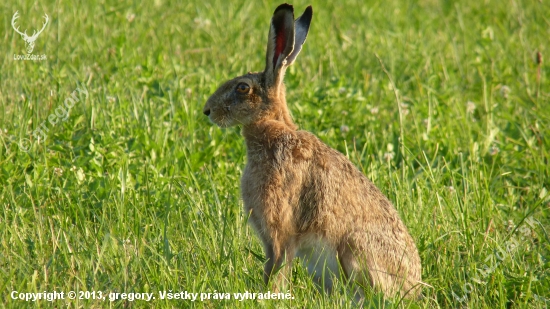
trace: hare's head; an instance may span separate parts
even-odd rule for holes
[[[221,85],[207,101],[202,112],[209,117],[211,121],[221,127],[227,127],[240,124],[244,126],[268,120],[275,120],[282,121],[290,127],[295,128],[287,108],[283,80],[286,68],[292,64],[301,50],[302,46],[306,39],[312,16],[312,6],[307,7],[302,16],[295,20],[292,6],[288,4],[282,4],[276,9],[272,18],[269,32],[266,56],[266,66],[264,72],[250,73],[230,80]]]

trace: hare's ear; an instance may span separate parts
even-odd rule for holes
[[[292,64],[300,52],[308,34],[313,12],[311,6],[308,6],[303,14],[294,22],[293,6],[285,3],[279,6],[275,11],[271,21],[271,25],[269,33],[266,57],[266,70],[265,68],[266,81],[269,86],[278,84],[282,81],[286,68]]]
[[[290,66],[294,61],[300,52],[305,41],[307,37],[312,17],[313,12],[311,6],[308,6],[304,12],[295,22],[295,33],[294,48],[291,54],[287,57],[287,61],[286,66]]]
[[[284,75],[284,71],[286,67],[287,58],[292,52],[294,48],[295,33],[293,7],[290,5],[285,3],[277,7],[272,17],[268,40],[266,56],[266,65],[265,72],[266,82],[268,86],[280,83]]]

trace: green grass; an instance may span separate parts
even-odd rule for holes
[[[78,1],[24,1],[1,3],[0,88],[0,285],[3,307],[88,307],[309,308],[351,308],[351,295],[341,284],[331,297],[319,292],[301,266],[294,267],[292,300],[262,301],[209,300],[203,301],[159,300],[158,291],[221,292],[265,292],[261,274],[264,253],[243,212],[238,183],[246,160],[244,143],[238,128],[223,130],[213,126],[202,113],[202,106],[220,82],[237,75],[263,69],[269,18],[279,2],[173,1],[132,2]],[[313,4],[314,16],[309,37],[299,58],[286,77],[289,106],[297,123],[349,157],[394,203],[416,242],[423,262],[424,300],[407,303],[368,294],[369,305],[378,308],[546,308],[550,303],[550,169],[549,165],[550,109],[550,7],[546,1],[492,0],[440,1],[433,0],[309,2],[293,2],[300,14],[307,4]],[[10,298],[10,293],[54,291],[155,292],[154,302],[81,300],[39,301],[31,304]],[[37,40],[34,54],[47,54],[47,61],[15,61],[12,54],[25,54],[25,44],[9,23],[14,12],[19,10],[21,30],[39,28],[46,12],[51,22]],[[67,120],[50,125],[48,118],[78,86],[87,88],[88,96],[80,95]],[[46,120],[47,140],[38,141],[31,135]],[[537,51],[545,57],[538,76]]]

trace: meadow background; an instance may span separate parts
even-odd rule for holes
[[[351,308],[351,294],[339,284],[333,297],[319,292],[300,264],[295,265],[291,301],[166,301],[142,302],[85,300],[27,303],[9,298],[11,291],[29,292],[58,291],[149,292],[167,291],[212,292],[264,292],[261,271],[265,256],[242,211],[238,182],[247,158],[239,127],[223,130],[213,126],[201,112],[206,99],[224,79],[263,68],[269,20],[279,1],[67,1],[19,1],[0,3],[0,289],[3,308],[34,307],[96,308],[100,307],[297,308]],[[308,39],[298,59],[286,74],[289,107],[298,125],[348,156],[394,203],[418,245],[423,265],[424,299],[410,303],[368,294],[369,306],[379,308],[547,308],[550,303],[550,169],[549,164],[550,110],[550,6],[547,0],[468,0],[306,1],[293,2],[298,15],[311,3],[315,11]],[[26,54],[23,39],[13,31],[10,22],[15,11],[19,11],[18,25],[30,33],[42,25],[44,12],[50,16],[50,23],[37,40],[33,54],[47,54],[47,61],[15,61],[13,54]],[[87,88],[88,96],[80,95],[67,120],[51,124],[48,118],[78,86]],[[46,120],[47,140],[37,141],[31,134]]]

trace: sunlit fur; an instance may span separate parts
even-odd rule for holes
[[[285,61],[279,61],[281,67],[273,69],[268,66],[264,72],[247,74],[224,83],[207,101],[204,110],[213,122],[221,127],[241,125],[247,149],[247,162],[241,181],[242,196],[246,214],[250,216],[249,221],[260,237],[268,260],[264,270],[264,278],[274,291],[280,290],[288,283],[292,260],[297,256],[303,258],[317,281],[321,280],[320,268],[312,264],[321,258],[327,268],[335,269],[333,261],[338,261],[347,279],[361,287],[370,286],[391,296],[418,297],[421,292],[421,262],[414,242],[392,204],[371,181],[366,178],[344,155],[326,145],[311,133],[297,129],[288,110],[282,81],[286,67]],[[246,82],[251,88],[248,95],[238,94],[235,90],[240,82]],[[281,5],[274,14],[292,14],[291,7]],[[269,41],[266,63],[270,63],[272,45]],[[332,282],[326,279],[322,284],[330,291]]]

